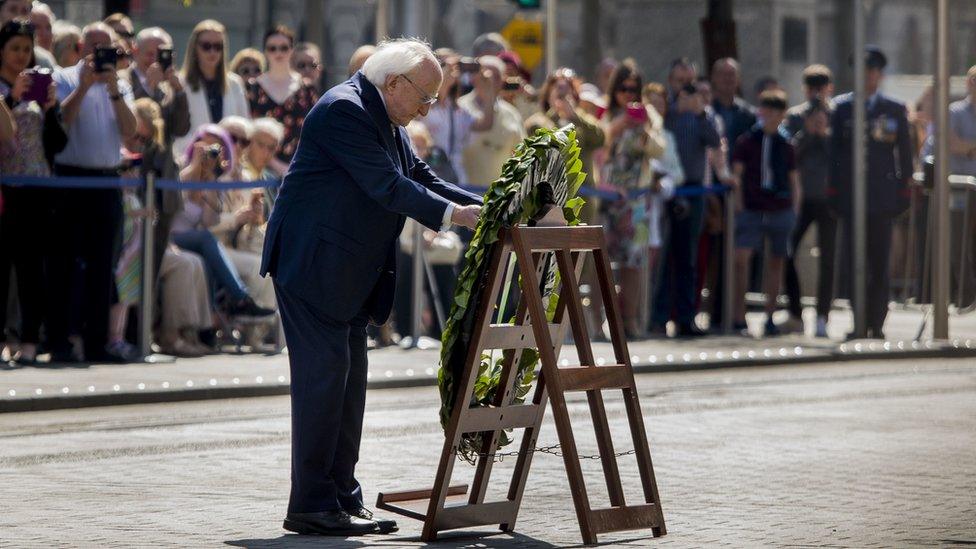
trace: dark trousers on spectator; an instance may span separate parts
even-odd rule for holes
[[[868,213],[867,217],[865,275],[866,293],[866,328],[880,337],[888,311],[890,292],[890,270],[889,265],[892,240],[893,217],[888,213]],[[844,218],[844,227],[847,265],[853,267],[854,263],[852,226],[849,218]],[[854,293],[855,273],[851,272],[849,277],[851,288],[849,293],[852,306],[856,312]]]
[[[412,267],[413,256],[398,250],[397,255],[397,288],[394,306],[394,316],[396,327],[396,332],[403,336],[411,335],[412,321]],[[431,265],[438,293],[439,303],[446,318],[450,314],[457,278],[457,273],[454,265],[442,265]],[[429,336],[439,338],[443,329],[437,317],[434,302],[434,298],[425,269],[424,273],[423,298],[424,307],[429,307],[432,313],[433,322]]]
[[[675,212],[674,203],[678,198],[668,201],[666,219],[668,235],[661,254],[661,274],[655,296],[652,322],[657,325],[664,325],[672,317],[678,324],[692,324],[696,313],[696,261],[703,214],[703,204],[702,197],[686,197],[687,212]],[[700,186],[700,183],[686,182],[684,186]]]
[[[69,335],[82,335],[85,355],[88,360],[98,360],[104,356],[108,333],[109,310],[115,294],[115,281],[114,274],[121,235],[123,211],[120,189],[58,189],[55,196],[48,260],[49,297],[51,305],[48,320],[48,335],[50,350],[57,352],[70,351]],[[113,177],[118,175],[117,169],[94,169],[57,165],[55,169],[58,176],[75,177]]]
[[[826,317],[830,311],[833,297],[834,267],[836,252],[837,220],[824,200],[803,200],[800,213],[792,238],[793,254],[787,259],[785,273],[785,288],[791,316],[801,318],[802,311],[800,286],[794,258],[800,243],[812,223],[817,225],[817,246],[819,250],[818,269],[817,302],[817,316]]]
[[[11,272],[15,273],[16,285],[15,289],[20,308],[20,320],[19,341],[27,343],[39,343],[41,325],[45,307],[43,256],[50,224],[50,190],[43,188],[24,188],[2,186],[3,212],[0,218],[0,342],[11,327],[5,325],[7,314]]]

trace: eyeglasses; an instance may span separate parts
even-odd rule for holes
[[[265,50],[270,53],[275,53],[280,52],[285,53],[291,50],[291,45],[265,45]]]
[[[231,134],[230,136],[233,143],[242,147],[246,147],[250,145],[250,139]]]
[[[636,94],[640,92],[639,88],[635,86],[622,86],[617,89],[618,92],[625,93],[631,93]]]
[[[220,42],[198,42],[197,46],[204,52],[219,52],[223,51],[223,44]]]
[[[240,76],[250,77],[251,76],[259,76],[262,72],[260,67],[254,66],[243,66],[239,67],[237,71]]]
[[[432,96],[428,95],[409,78],[404,74],[399,75],[404,78],[404,79],[411,84],[421,97],[421,102],[426,105],[432,105],[438,101],[438,95],[436,94]]]
[[[314,70],[319,68],[321,64],[314,62],[297,62],[296,65],[296,69],[300,71],[309,70]]]

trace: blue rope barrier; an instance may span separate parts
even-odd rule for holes
[[[144,180],[138,179],[107,177],[50,177],[28,176],[2,176],[0,183],[11,186],[83,189],[133,188],[144,186]],[[229,190],[262,188],[279,186],[281,182],[276,180],[213,182],[182,182],[174,180],[158,180],[155,184],[158,189],[169,190]],[[721,185],[706,187],[699,186],[679,187],[674,191],[674,196],[690,197],[711,194],[723,194],[729,191],[730,187]],[[584,197],[595,197],[607,200],[619,200],[623,195],[619,192],[589,187],[581,187],[578,194]],[[651,189],[633,189],[626,194],[627,198],[634,199],[651,193]],[[466,190],[482,195],[487,191],[487,187],[471,185],[461,185]]]
[[[157,180],[155,184],[156,188],[166,190],[222,190],[245,189],[272,187],[276,187],[280,185],[280,181],[271,181],[267,180],[247,182],[243,181],[217,182],[183,182],[172,180]]]
[[[28,176],[3,176],[0,182],[5,185],[24,187],[35,187],[77,189],[101,189],[141,187],[145,183],[140,179],[130,179],[115,177],[50,177]]]

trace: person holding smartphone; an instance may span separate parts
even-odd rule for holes
[[[116,253],[115,243],[122,229],[123,209],[121,193],[118,188],[63,188],[56,191],[52,229],[57,237],[52,239],[48,257],[51,289],[47,293],[53,308],[46,326],[53,362],[104,361],[115,360],[106,352],[110,306],[112,302]],[[122,141],[134,135],[136,123],[132,108],[133,99],[130,85],[120,78],[113,63],[117,57],[115,31],[100,21],[83,28],[82,59],[77,65],[54,72],[54,78],[68,136],[67,146],[55,158],[55,173],[60,177],[118,177],[122,161]],[[83,274],[74,267],[80,263],[86,265]]]
[[[605,162],[602,167],[600,186],[620,192],[621,198],[614,201],[603,201],[602,210],[611,260],[619,263],[620,301],[625,330],[629,339],[643,336],[640,319],[640,304],[645,301],[649,277],[645,278],[648,255],[650,228],[648,214],[649,197],[646,193],[632,199],[628,194],[636,190],[653,189],[656,183],[651,168],[651,160],[660,157],[664,151],[663,136],[660,131],[660,117],[642,102],[641,94],[643,78],[633,59],[625,59],[617,68],[611,78],[608,93],[608,108],[604,115],[606,122]]]
[[[60,107],[50,71],[33,70],[34,27],[25,20],[13,19],[0,27],[0,96],[4,97],[2,109],[10,115],[12,133],[9,140],[0,140],[0,171],[6,176],[25,175],[47,177],[51,175],[51,158],[65,147],[67,137],[61,121]],[[3,213],[0,217],[0,311],[6,311],[11,265],[16,272],[17,290],[22,312],[19,350],[12,354],[16,362],[30,364],[35,362],[43,314],[43,251],[48,222],[47,210],[51,204],[48,189],[6,186],[1,187],[3,198]],[[6,315],[0,315],[0,337],[5,333],[4,326]]]

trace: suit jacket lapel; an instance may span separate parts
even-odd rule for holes
[[[353,79],[360,91],[364,106],[376,123],[383,141],[396,164],[400,164],[397,148],[392,129],[392,125],[382,100],[376,87],[366,79],[362,72],[357,72]]]

